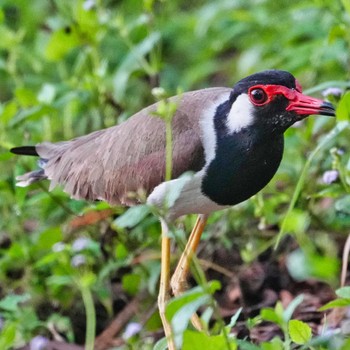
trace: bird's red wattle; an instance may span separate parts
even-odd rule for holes
[[[285,86],[279,85],[255,85],[249,88],[248,93],[249,94],[256,89],[261,89],[267,94],[267,99],[262,103],[256,103],[255,101],[251,100],[253,104],[257,106],[261,106],[265,105],[269,103],[278,95],[282,95],[290,101],[286,109],[288,111],[294,111],[296,114],[305,116],[306,115],[318,114],[322,114],[323,110],[327,103],[320,99],[305,95],[301,93],[301,88],[300,84],[296,80],[296,88],[292,89]]]

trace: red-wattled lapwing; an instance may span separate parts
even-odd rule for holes
[[[162,224],[162,253],[160,290],[158,301],[160,313],[170,349],[175,349],[170,325],[165,316],[165,308],[171,287],[175,296],[183,291],[189,268],[191,254],[195,252],[208,216],[212,212],[242,202],[255,194],[269,182],[277,170],[282,157],[284,144],[283,133],[294,123],[312,114],[335,116],[332,104],[302,94],[301,86],[290,72],[275,70],[268,70],[248,76],[237,83],[233,88],[211,88],[185,93],[170,100],[177,102],[177,109],[172,121],[173,150],[172,155],[172,181],[165,181],[165,164],[166,134],[164,121],[154,116],[157,104],[142,110],[122,124],[65,142],[53,143],[45,142],[32,147],[20,147],[12,149],[12,153],[39,156],[41,169],[20,176],[18,185],[25,186],[43,179],[50,179],[52,188],[59,184],[74,198],[93,200],[105,200],[111,204],[131,205],[137,203],[137,198],[129,193],[139,193],[142,189],[148,196],[147,202],[161,208],[171,187],[178,186],[179,176],[188,170],[195,173],[186,180]],[[170,283],[170,241],[166,222],[189,213],[200,214]]]

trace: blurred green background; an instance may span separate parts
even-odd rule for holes
[[[261,0],[173,1],[137,0],[111,1],[93,0],[12,1],[0,0],[0,315],[1,319],[0,348],[5,349],[23,345],[39,334],[52,338],[52,327],[69,342],[85,342],[85,311],[97,311],[98,332],[104,329],[124,298],[146,293],[141,309],[146,310],[155,304],[159,271],[159,223],[142,208],[125,215],[123,221],[112,222],[126,209],[109,207],[105,204],[70,200],[59,188],[48,194],[48,182],[22,189],[15,186],[15,176],[36,167],[36,159],[14,156],[7,151],[14,146],[64,140],[119,123],[154,101],[152,89],[160,86],[169,94],[212,86],[232,86],[237,80],[256,71],[275,68],[292,71],[307,92],[319,97],[326,88],[338,88],[343,95],[336,120],[325,117],[313,117],[286,132],[286,151],[279,172],[263,192],[243,204],[212,216],[203,240],[209,252],[223,246],[228,250],[236,249],[243,262],[248,263],[274,244],[279,231],[292,235],[300,246],[290,257],[298,278],[313,278],[324,281],[335,287],[338,282],[340,260],[338,243],[346,237],[350,223],[349,93],[345,93],[350,84],[350,1],[324,0],[275,1]],[[104,220],[94,220],[89,217],[76,229],[72,223],[77,215],[98,212]],[[194,217],[180,219],[177,226],[181,236],[190,230]],[[145,332],[161,327],[156,312],[144,325]],[[326,171],[336,171],[337,181],[330,183],[324,177]],[[327,97],[337,104],[340,98],[337,91],[331,90]],[[153,337],[144,342],[144,348],[152,348]],[[94,328],[94,315],[90,313],[90,327]],[[301,191],[295,191],[298,180]]]

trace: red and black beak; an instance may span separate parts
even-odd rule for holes
[[[250,96],[255,90],[261,90],[266,95],[262,95],[263,99],[262,101],[256,101],[253,96],[250,101],[257,106],[262,106],[267,104],[271,102],[277,95],[284,95],[287,100],[290,100],[286,110],[295,112],[302,119],[309,115],[315,114],[331,116],[335,116],[335,110],[332,104],[328,102],[312,97],[303,94],[301,88],[300,84],[296,81],[296,89],[291,89],[285,86],[281,85],[255,85],[249,88],[248,92]]]
[[[331,103],[315,98],[305,95],[297,91],[294,91],[293,98],[289,98],[290,102],[286,109],[288,111],[293,111],[301,116],[306,116],[316,114],[330,116],[335,116],[335,111],[334,107]]]

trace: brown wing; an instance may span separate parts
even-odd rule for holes
[[[51,189],[58,184],[62,184],[65,191],[75,198],[92,200],[101,199],[105,200],[112,204],[131,204],[136,201],[131,199],[130,193],[144,190],[147,195],[159,184],[164,181],[165,173],[165,121],[151,114],[157,109],[157,103],[142,110],[121,124],[107,129],[102,130],[68,141],[56,143],[43,143],[36,146],[38,154],[47,161],[44,169],[46,175],[51,181]],[[199,122],[204,110],[209,107],[223,94],[228,93],[231,89],[223,88],[212,88],[185,93],[172,98],[178,105],[177,110],[172,122],[173,148],[173,160],[172,175],[174,179],[187,170],[198,171],[204,164],[204,152],[201,140],[202,134]]]

